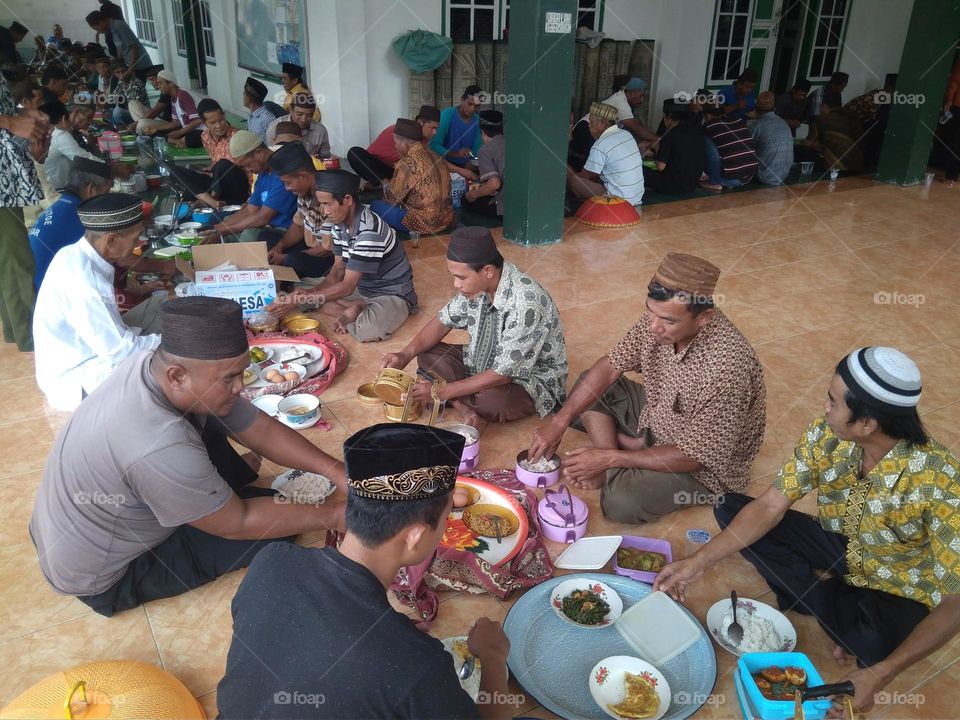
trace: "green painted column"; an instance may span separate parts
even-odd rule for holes
[[[566,161],[570,107],[572,95],[574,48],[577,14],[577,0],[525,0],[511,4],[507,83],[508,93],[505,116],[506,157],[504,211],[504,237],[522,245],[553,244],[562,240]]]
[[[877,180],[902,185],[918,184],[923,179],[958,38],[960,34],[960,0],[914,0],[912,12],[899,69],[896,89],[876,174]]]

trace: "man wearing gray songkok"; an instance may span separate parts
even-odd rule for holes
[[[171,300],[163,305],[160,348],[132,356],[78,407],[55,442],[44,471],[29,528],[45,578],[57,592],[74,596],[105,617],[151,600],[177,595],[206,583],[227,572],[247,566],[262,547],[307,531],[342,528],[346,481],[342,465],[298,433],[257,409],[241,395],[243,374],[251,360],[240,307],[235,301],[220,298],[190,297]],[[318,496],[313,504],[277,503],[273,491],[251,485],[258,478],[259,454],[281,466],[312,472],[329,479],[336,490],[330,499]],[[228,436],[254,452],[250,459],[241,458],[228,442]]]
[[[548,293],[534,280],[502,257],[489,230],[481,227],[463,227],[453,231],[447,253],[447,266],[458,293],[401,351],[383,356],[381,366],[402,369],[416,356],[420,368],[448,381],[439,391],[441,400],[449,400],[466,423],[482,431],[489,421],[504,422],[536,414],[542,417],[563,405],[568,368],[564,338],[558,310]],[[466,330],[471,336],[467,345],[451,345],[441,341],[454,329]],[[431,401],[431,385],[421,381],[412,389],[415,401]]]

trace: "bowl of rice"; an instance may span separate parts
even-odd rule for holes
[[[710,633],[719,646],[739,658],[747,653],[766,652],[791,652],[796,647],[797,637],[796,631],[789,619],[775,608],[761,602],[746,598],[739,598],[737,608],[737,620],[743,628],[743,638],[739,646],[734,646],[728,637],[727,630],[734,620],[730,598],[724,598],[713,605],[707,612],[706,623]]]
[[[542,488],[549,487],[559,482],[561,461],[559,455],[554,455],[549,458],[543,457],[532,463],[528,458],[528,451],[524,450],[517,455],[515,471],[518,480],[529,486]]]

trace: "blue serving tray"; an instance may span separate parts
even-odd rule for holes
[[[603,582],[614,589],[623,600],[624,611],[652,592],[651,586],[626,577],[597,573],[579,573],[553,578],[527,591],[511,608],[502,626],[511,643],[508,665],[513,675],[527,693],[552,712],[569,720],[604,720],[610,717],[593,701],[588,684],[589,673],[598,661],[613,655],[639,656],[613,626],[600,629],[578,629],[560,619],[550,606],[551,591],[561,582],[577,577]],[[716,656],[710,638],[699,622],[686,608],[681,608],[700,626],[700,637],[685,651],[658,667],[669,683],[673,700],[662,720],[683,720],[697,711],[708,700],[716,680]]]

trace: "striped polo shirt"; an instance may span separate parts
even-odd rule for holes
[[[620,197],[635,206],[641,204],[644,191],[644,183],[642,159],[636,140],[630,132],[613,125],[602,133],[591,148],[590,153],[584,165],[585,170],[599,175],[609,195]]]
[[[749,180],[757,171],[758,163],[753,138],[744,120],[740,118],[711,120],[705,123],[705,130],[709,138],[714,142],[720,155],[722,168],[722,176],[727,179]]]
[[[418,302],[413,283],[412,269],[402,244],[397,241],[395,231],[365,203],[358,206],[350,227],[342,224],[335,224],[332,229],[333,251],[336,256],[342,257],[346,268],[363,274],[356,289],[365,297],[375,297],[385,295],[394,295],[403,298],[411,308],[416,307]]]

